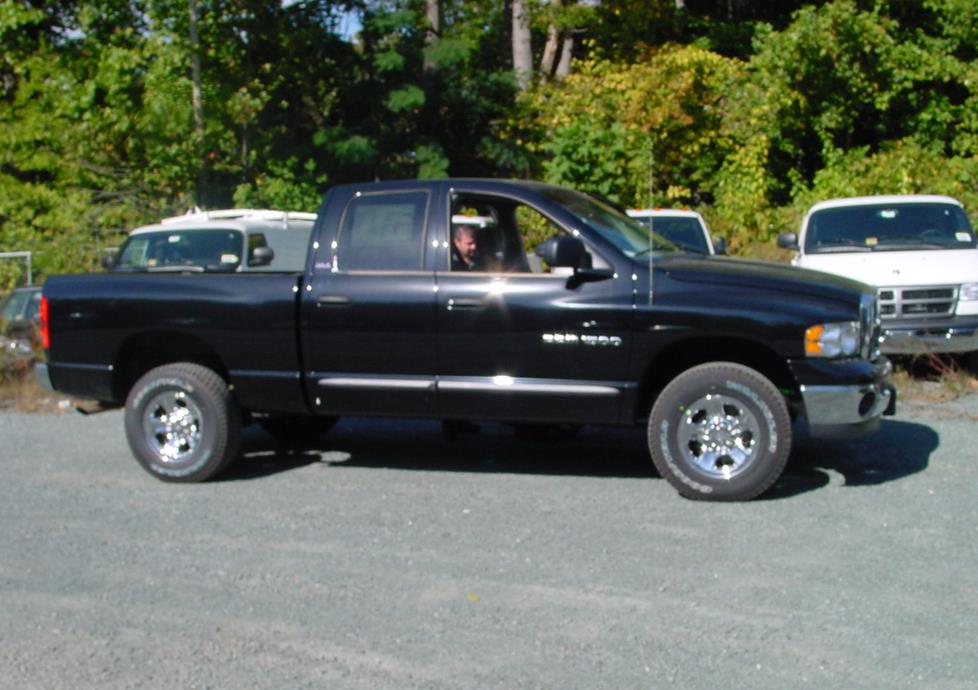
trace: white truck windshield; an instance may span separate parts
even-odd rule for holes
[[[976,247],[975,234],[964,211],[955,205],[936,203],[909,203],[850,206],[824,209],[813,213],[808,223],[804,251],[811,253],[937,249],[963,249]]]

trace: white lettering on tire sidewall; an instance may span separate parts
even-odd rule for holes
[[[670,436],[671,420],[667,418],[662,420],[658,432],[658,441],[659,449],[667,466],[681,482],[697,492],[704,494],[710,494],[714,491],[713,487],[698,481],[687,472],[685,463],[677,462],[673,454],[672,443]],[[736,381],[724,380],[722,386],[736,393],[752,403],[760,413],[765,422],[768,437],[767,452],[772,455],[776,454],[779,440],[774,415],[770,408],[751,386]],[[677,417],[680,417],[685,406],[681,404],[677,409]],[[708,392],[716,392],[715,387],[709,385]]]

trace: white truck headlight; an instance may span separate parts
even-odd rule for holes
[[[805,332],[805,354],[811,357],[832,358],[853,356],[859,352],[860,340],[860,326],[858,322],[843,322],[839,323],[818,324],[810,327]]]
[[[971,301],[978,300],[978,283],[966,283],[961,285],[959,292],[959,299],[962,301]]]

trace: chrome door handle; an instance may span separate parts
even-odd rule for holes
[[[350,298],[344,296],[334,295],[324,295],[317,297],[316,302],[317,306],[325,307],[332,306],[348,306],[351,302]]]
[[[471,310],[482,309],[484,305],[481,299],[471,298],[449,298],[447,301],[447,311],[466,310]]]

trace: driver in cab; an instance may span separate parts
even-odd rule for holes
[[[452,271],[487,271],[479,240],[480,232],[489,226],[491,219],[486,217],[476,216],[452,215],[452,238],[451,267]]]

